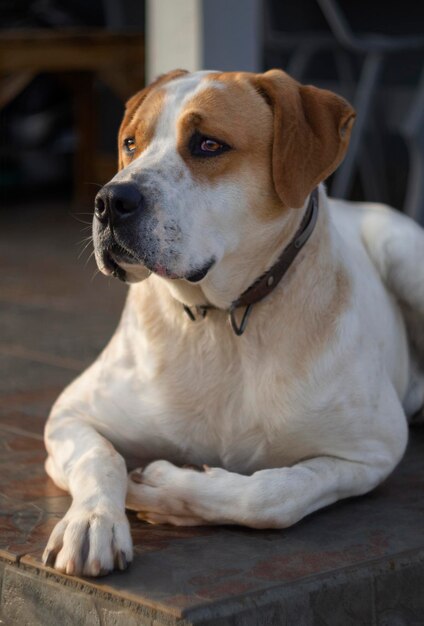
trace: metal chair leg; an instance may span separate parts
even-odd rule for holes
[[[355,105],[357,116],[353,130],[349,148],[344,161],[338,170],[335,176],[331,192],[333,196],[341,198],[348,198],[351,188],[362,140],[370,113],[372,104],[380,74],[383,66],[384,57],[379,53],[369,53],[366,57],[360,77]]]
[[[409,150],[410,160],[410,169],[404,206],[404,212],[415,219],[424,227],[424,72],[423,70],[416,98],[411,111],[402,129]]]

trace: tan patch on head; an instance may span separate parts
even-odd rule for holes
[[[238,177],[241,184],[246,184],[246,180],[261,187],[263,214],[273,217],[281,206],[295,208],[302,206],[310,192],[336,169],[346,151],[354,118],[354,110],[344,99],[333,93],[310,86],[303,86],[280,70],[273,70],[264,74],[238,73],[212,73],[203,78],[204,83],[212,82],[211,88],[205,87],[190,99],[181,114],[178,123],[178,150],[196,179],[214,181],[224,177]],[[203,135],[230,145],[233,149],[216,156],[196,157],[189,153],[189,138],[196,130]]]
[[[133,116],[127,119],[127,123],[123,125],[119,136],[120,156],[122,163],[122,167],[126,166],[135,158],[136,158],[148,147],[154,136],[157,122],[163,108],[163,104],[165,96],[165,91],[160,88],[151,92],[137,108]],[[133,138],[135,143],[135,151],[130,155],[125,153],[124,142],[127,137]]]
[[[231,178],[239,181],[242,186],[251,185],[256,189],[260,188],[262,196],[260,207],[256,207],[261,216],[275,216],[281,205],[273,187],[271,171],[271,158],[273,127],[272,111],[254,87],[248,73],[212,73],[203,78],[204,88],[197,92],[186,104],[179,117],[177,135],[178,139],[177,148],[181,156],[187,164],[194,178],[207,183],[212,183]],[[216,156],[193,156],[189,150],[190,139],[195,132],[229,145],[231,149]]]
[[[188,73],[186,70],[175,70],[161,76],[143,90],[137,93],[128,100],[124,117],[120,127],[118,138],[119,164],[119,169],[121,169],[130,163],[132,159],[140,155],[141,152],[145,150],[153,138],[158,118],[162,110],[165,93],[163,88],[167,83]],[[134,138],[136,149],[131,155],[127,155],[124,150],[124,140],[129,137]]]
[[[240,185],[251,199],[251,208],[260,219],[269,220],[281,215],[281,209],[301,207],[314,187],[332,173],[343,158],[348,145],[354,114],[349,104],[336,94],[309,86],[303,86],[280,70],[272,70],[264,74],[212,72],[201,77],[199,83],[193,82],[193,96],[182,95],[186,103],[175,122],[177,129],[177,149],[195,179],[207,184],[232,179]],[[184,70],[177,70],[162,77],[129,100],[126,113],[119,134],[120,168],[128,165],[147,148],[155,134],[158,119],[163,109],[165,93],[164,86],[171,81],[186,74]],[[228,145],[231,149],[215,156],[194,156],[190,149],[190,140],[196,131],[200,135]],[[125,153],[123,142],[127,137],[134,138],[135,148],[131,155]]]

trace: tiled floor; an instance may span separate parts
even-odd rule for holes
[[[128,571],[97,580],[70,579],[42,566],[39,559],[49,532],[68,507],[70,499],[45,476],[43,465],[45,454],[41,433],[50,406],[62,388],[97,354],[113,331],[125,296],[125,286],[97,275],[92,261],[85,263],[88,252],[79,260],[77,242],[83,237],[82,226],[70,217],[64,206],[17,211],[8,217],[0,235],[0,487],[0,577],[2,584],[0,623],[25,625],[89,624],[109,625],[183,623],[209,624],[368,625],[424,625],[424,429],[413,430],[407,456],[393,476],[371,495],[340,503],[314,515],[287,531],[253,531],[231,527],[183,529],[148,526],[131,517],[136,558]]]

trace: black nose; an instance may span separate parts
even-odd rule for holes
[[[100,222],[104,223],[108,221],[115,223],[127,217],[131,216],[143,207],[143,197],[141,193],[135,185],[131,183],[111,183],[104,186],[97,194],[95,200],[95,208],[94,212],[96,217]]]

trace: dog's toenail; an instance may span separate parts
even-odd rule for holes
[[[128,562],[125,553],[122,551],[120,551],[117,556],[117,560],[118,568],[121,570],[125,570],[128,566]]]
[[[55,552],[53,550],[49,550],[44,556],[43,554],[43,561],[46,566],[50,567],[54,567],[55,560],[56,556]]]

